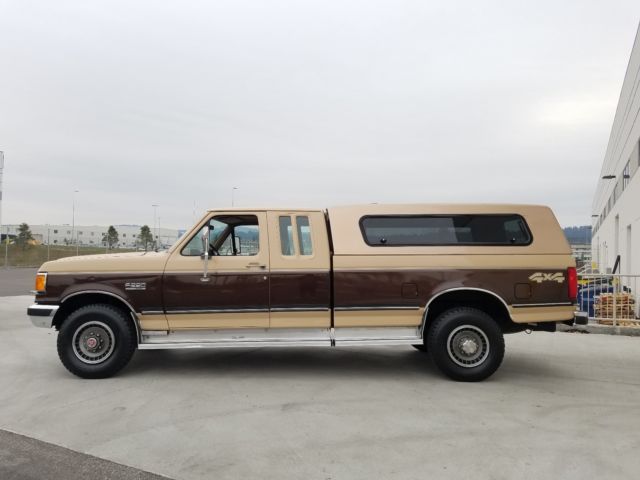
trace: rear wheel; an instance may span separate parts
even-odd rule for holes
[[[457,381],[478,381],[486,379],[494,373],[500,365],[504,356],[504,341],[503,334],[498,324],[486,313],[478,309],[467,307],[458,307],[444,312],[433,322],[429,329],[427,339],[428,350],[434,362],[445,375]]]
[[[124,312],[112,306],[103,304],[95,304],[82,307],[71,313],[67,319],[63,322],[58,335],[57,343],[58,355],[64,366],[72,373],[83,378],[104,378],[114,375],[124,367],[130,360],[136,348],[137,344],[135,328]]]

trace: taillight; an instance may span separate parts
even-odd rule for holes
[[[578,282],[576,268],[574,267],[569,267],[567,270],[568,289],[568,293],[569,299],[573,302],[577,301],[578,287]]]

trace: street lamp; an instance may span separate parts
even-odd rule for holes
[[[234,204],[234,198],[235,190],[236,190],[240,187],[235,186],[233,187],[232,188],[232,198],[231,205],[233,208]]]
[[[72,230],[71,241],[73,245],[75,233],[75,194],[80,192],[78,191],[80,190],[75,190],[73,191],[72,212]],[[76,256],[78,256],[78,246],[77,237],[76,240]]]
[[[154,225],[153,227],[156,232],[155,239],[155,248],[157,251],[158,247],[158,239],[159,241],[158,233],[159,235],[158,229],[156,225],[157,219],[156,221],[157,215],[157,210],[159,206],[158,204],[153,204],[152,206],[154,209]]]

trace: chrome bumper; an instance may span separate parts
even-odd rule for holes
[[[36,304],[28,307],[27,314],[32,324],[37,327],[48,328],[52,328],[53,318],[59,307],[55,305],[42,305]]]

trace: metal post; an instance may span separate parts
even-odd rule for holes
[[[71,241],[72,245],[73,245],[75,233],[75,194],[79,192],[78,190],[74,190],[73,192],[72,209],[72,228]],[[78,249],[76,252],[76,257],[78,254]],[[77,238],[76,240],[76,247],[77,245]]]
[[[2,183],[3,179],[4,159],[4,152],[0,150],[0,234],[2,230],[2,216],[1,218],[2,210]],[[8,233],[7,235],[7,240],[8,238]],[[1,239],[1,234],[0,237]]]
[[[5,268],[8,268],[8,256],[9,236],[9,226],[7,226],[6,229],[5,248]]]
[[[158,231],[156,225],[157,219],[156,221],[157,215],[157,208],[160,206],[157,204],[153,204],[152,206],[154,209],[154,221],[153,228],[155,231],[155,248],[153,249],[157,250],[158,248]]]
[[[51,260],[50,259],[50,228],[48,224],[47,225],[47,261]]]
[[[232,188],[232,198],[231,205],[233,208],[235,201],[235,190],[236,190],[240,187],[235,186],[233,187]]]

